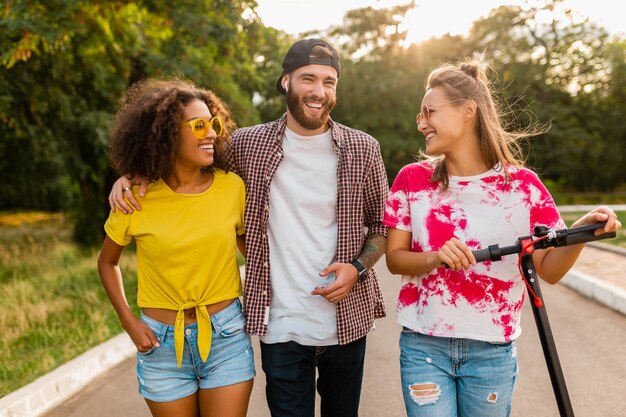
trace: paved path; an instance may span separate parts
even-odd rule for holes
[[[626,291],[626,248],[614,247],[607,244],[599,243],[590,243],[583,251],[577,261],[574,269],[583,272],[596,278],[602,282]],[[596,248],[599,246],[609,250],[603,250]]]
[[[623,398],[626,391],[626,317],[593,301],[562,285],[551,286],[543,285],[542,289],[568,387],[576,415],[580,417],[621,417],[626,415],[626,403]],[[361,417],[405,417],[399,379],[398,344],[399,326],[395,323],[394,302],[399,286],[399,278],[390,274],[382,262],[377,266],[390,317],[377,321],[376,330],[368,336],[366,368],[360,413]],[[44,417],[102,417],[106,416],[125,417],[150,417],[148,410],[137,391],[134,370],[134,359],[129,359],[94,381],[83,391]],[[558,413],[530,308],[526,302],[523,314],[524,333],[518,341],[518,352],[521,372],[513,403],[512,417],[557,417]],[[626,288],[626,261],[623,257],[588,247],[584,250],[577,267],[589,274],[593,273]],[[269,417],[264,396],[264,379],[258,355],[258,343],[255,337],[257,373],[248,415],[252,417]]]

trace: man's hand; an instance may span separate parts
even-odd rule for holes
[[[112,187],[108,200],[112,211],[116,211],[116,208],[126,214],[132,213],[135,210],[141,210],[141,206],[136,199],[133,191],[131,187],[134,185],[139,185],[138,193],[140,197],[144,196],[146,192],[148,184],[146,180],[140,177],[135,177],[132,181],[123,175],[116,181]]]
[[[335,281],[331,284],[325,287],[317,287],[310,293],[313,295],[319,295],[325,298],[330,302],[336,304],[348,295],[358,280],[358,271],[351,263],[333,263],[320,272],[320,276],[324,277],[331,273],[335,273],[336,277]]]

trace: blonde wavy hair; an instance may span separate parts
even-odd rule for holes
[[[426,90],[438,87],[442,88],[449,101],[462,101],[471,100],[476,103],[476,134],[479,140],[481,155],[486,165],[491,168],[501,167],[509,180],[508,166],[525,166],[520,140],[541,134],[545,131],[535,126],[530,126],[520,131],[507,131],[502,121],[503,112],[492,96],[492,92],[488,78],[477,61],[467,60],[454,65],[450,64],[444,64],[431,71],[426,81]],[[434,170],[431,181],[439,182],[443,190],[448,189],[449,181],[446,165],[445,156],[430,156],[420,151],[421,160],[427,160],[432,163]]]

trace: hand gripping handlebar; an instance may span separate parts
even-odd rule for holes
[[[556,247],[572,245],[610,238],[614,238],[617,234],[614,232],[595,235],[595,230],[604,226],[606,222],[599,222],[597,223],[566,229],[557,230],[555,231],[544,226],[539,226],[535,227],[533,236],[520,237],[514,245],[501,247],[498,245],[492,245],[486,248],[472,251],[477,262],[492,261],[499,261],[503,256],[522,252],[523,248],[522,242],[533,238],[533,245],[534,249],[544,249],[548,247]]]

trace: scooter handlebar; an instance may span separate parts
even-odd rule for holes
[[[616,237],[616,233],[613,232],[595,235],[595,230],[604,226],[606,222],[600,222],[568,229],[564,229],[553,232],[552,238],[545,240],[537,240],[535,244],[536,249],[551,247],[565,246],[612,238]],[[493,245],[483,249],[472,251],[477,262],[492,261],[496,261],[500,260],[502,256],[515,253],[520,253],[522,248],[518,241],[516,245],[501,247],[498,245]]]
[[[592,224],[586,225],[569,229],[563,229],[555,232],[552,238],[545,240],[537,240],[535,246],[536,249],[571,245],[617,237],[615,232],[606,233],[595,236],[595,230],[604,226],[605,222],[599,222]],[[499,261],[502,256],[521,252],[522,248],[519,242],[514,245],[501,247],[498,245],[492,245],[487,248],[472,251],[477,262],[494,261]],[[448,269],[448,264],[444,266]]]

